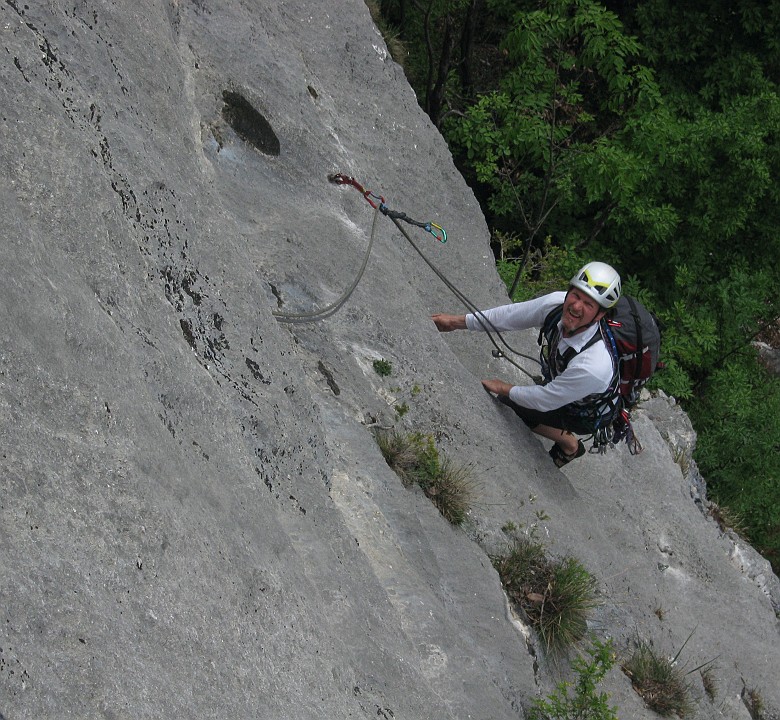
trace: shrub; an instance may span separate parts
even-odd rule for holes
[[[676,657],[672,659],[657,654],[649,644],[642,642],[631,657],[621,668],[630,679],[634,688],[650,709],[665,717],[675,714],[683,718],[691,709],[689,698],[689,688],[683,673],[676,665]]]
[[[529,720],[618,720],[615,707],[609,707],[609,695],[605,693],[596,693],[596,686],[613,666],[615,661],[611,640],[604,643],[597,641],[587,650],[590,660],[578,656],[573,662],[572,666],[577,676],[576,684],[564,682],[559,683],[556,691],[543,700],[539,699],[535,700],[529,714]]]
[[[475,495],[475,487],[471,467],[454,465],[448,458],[440,456],[431,436],[416,433],[404,434],[394,430],[390,432],[381,432],[376,435],[379,447],[387,463],[399,476],[406,486],[414,484],[418,485],[446,519],[454,525],[459,526],[465,521]]]
[[[587,629],[587,619],[596,602],[596,581],[576,559],[568,557],[557,560],[547,558],[543,545],[528,538],[521,537],[516,539],[508,554],[491,558],[511,601],[521,608],[541,638],[548,652],[554,652],[569,646],[584,637]]]

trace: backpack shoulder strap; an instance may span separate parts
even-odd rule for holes
[[[636,346],[640,354],[643,350],[644,346],[642,334],[642,325],[637,306],[633,298],[629,296],[626,296],[630,306],[632,316],[634,320],[636,331],[637,341]],[[637,362],[635,365],[635,376],[632,380],[636,381],[640,379],[641,371],[641,363]]]
[[[553,334],[557,331],[557,326],[562,316],[563,305],[561,305],[554,307],[547,315],[540,329],[538,340],[538,344],[541,346],[545,340],[549,346],[553,338]]]

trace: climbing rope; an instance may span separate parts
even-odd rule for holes
[[[339,185],[350,185],[360,192],[369,204],[375,210],[370,240],[359,272],[353,283],[338,300],[326,307],[312,312],[295,314],[273,311],[273,315],[281,322],[310,322],[324,318],[336,312],[346,301],[357,286],[364,272],[375,238],[378,214],[381,213],[390,218],[406,240],[434,273],[478,321],[494,347],[493,356],[503,358],[512,365],[536,381],[534,375],[508,357],[493,337],[494,333],[501,342],[504,349],[519,357],[525,358],[538,365],[538,359],[522,353],[511,347],[488,317],[458,289],[425,255],[402,226],[401,221],[420,228],[430,233],[441,243],[446,243],[447,239],[446,231],[438,224],[431,222],[420,222],[411,218],[403,212],[392,210],[386,205],[384,198],[363,187],[355,178],[338,173],[328,176],[329,181]]]
[[[477,320],[494,347],[493,356],[503,358],[512,365],[533,379],[535,379],[533,374],[507,356],[494,339],[493,334],[495,334],[507,350],[520,357],[530,360],[538,365],[538,359],[524,354],[514,349],[509,345],[495,326],[479,308],[475,305],[427,258],[401,225],[395,218],[391,218],[400,232],[401,232],[412,247],[430,268],[445,285]]]
[[[325,318],[335,313],[349,298],[361,280],[368,262],[371,251],[375,238],[377,225],[377,221],[379,214],[379,208],[375,206],[375,210],[370,238],[360,269],[352,284],[347,289],[338,300],[327,306],[321,309],[309,312],[297,313],[286,313],[279,310],[272,311],[273,316],[280,322],[299,323],[311,322]]]
[[[396,220],[402,220],[410,224],[418,227],[430,233],[438,240],[442,243],[446,243],[447,239],[446,231],[440,225],[430,222],[420,222],[411,218],[403,212],[391,210],[385,203],[384,197],[377,195],[370,190],[365,189],[355,178],[339,173],[328,176],[329,181],[339,185],[346,184],[353,186],[361,193],[370,205],[392,219],[397,224]]]

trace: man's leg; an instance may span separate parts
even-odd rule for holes
[[[535,433],[541,436],[554,441],[567,457],[572,457],[579,451],[579,439],[569,431],[552,425],[545,424],[542,420],[549,418],[553,419],[560,414],[553,412],[545,413],[520,406],[505,396],[497,396],[498,400],[512,409],[525,424]]]
[[[578,452],[579,444],[578,438],[570,432],[565,430],[541,424],[531,428],[533,432],[548,439],[553,440],[560,448],[563,453],[567,456],[571,456]]]

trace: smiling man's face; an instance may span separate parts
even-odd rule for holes
[[[568,292],[564,302],[562,315],[563,331],[563,337],[569,337],[574,336],[602,318],[606,311],[590,296],[576,288],[572,287]]]

